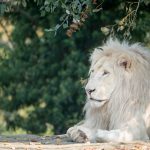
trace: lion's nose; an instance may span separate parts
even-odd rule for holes
[[[90,96],[91,94],[91,93],[95,91],[95,89],[86,89],[86,91]]]

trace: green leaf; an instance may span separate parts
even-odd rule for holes
[[[149,6],[148,5],[150,4],[150,0],[144,0],[145,5]]]
[[[67,12],[65,13],[70,14],[70,11],[68,10],[65,11]]]
[[[4,14],[4,13],[6,9],[6,4],[0,4],[0,14]]]
[[[26,8],[27,4],[26,0],[22,0],[22,4],[24,8],[25,6]]]
[[[61,16],[59,20],[62,21],[65,19],[66,15],[67,14],[65,14]]]
[[[49,5],[50,3],[50,1],[46,0],[44,3],[44,5]]]
[[[60,24],[58,24],[55,26],[55,30],[58,30],[60,28]]]
[[[63,2],[61,5],[62,8],[67,10],[68,8]]]
[[[49,29],[45,29],[46,32],[54,32],[55,30],[55,28],[51,28]]]
[[[98,8],[100,9],[93,9],[94,14],[95,13],[98,12],[102,10],[102,8]]]
[[[42,10],[41,13],[42,18],[44,15],[45,17],[45,13],[46,14],[44,10]]]
[[[50,12],[50,7],[48,5],[46,8],[45,6],[45,10],[48,12]]]
[[[64,23],[63,26],[64,29],[68,27],[68,24]]]

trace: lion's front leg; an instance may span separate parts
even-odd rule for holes
[[[94,131],[96,130],[92,130],[83,126],[74,126],[72,127],[67,130],[67,134],[69,138],[73,140],[75,142],[82,143],[91,142],[95,142],[95,135],[96,135]]]
[[[124,132],[120,132],[122,131],[118,129],[117,130],[113,130],[107,131],[109,130],[104,130],[98,129],[96,135],[96,142],[123,142],[124,136]],[[127,136],[126,139],[128,138]]]
[[[99,142],[127,142],[141,140],[148,140],[148,136],[146,134],[144,135],[143,133],[142,137],[137,133],[124,129],[126,130],[120,129],[113,130],[107,131],[109,130],[103,130],[99,129],[97,132],[96,137],[96,141]]]
[[[149,140],[149,139],[146,128],[144,121],[141,119],[136,119],[134,118],[124,125],[119,129],[111,130],[107,131],[109,130],[104,130],[98,129],[96,133],[96,141],[99,142],[127,142],[141,140]]]

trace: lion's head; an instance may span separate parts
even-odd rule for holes
[[[141,93],[142,88],[147,85],[148,88],[148,81],[143,80],[145,79],[143,78],[148,79],[150,75],[150,71],[147,71],[148,69],[150,70],[150,57],[148,52],[146,51],[138,44],[129,45],[127,42],[121,43],[117,40],[114,40],[110,39],[101,47],[99,47],[95,49],[91,56],[91,66],[89,72],[89,79],[87,84],[85,88],[87,95],[87,101],[92,105],[96,107],[98,107],[102,106],[107,103],[113,98],[114,98],[114,95],[120,96],[122,98],[124,95],[124,99],[132,99],[129,97],[135,94],[137,96],[142,96],[137,92]],[[118,96],[117,99],[119,98]]]

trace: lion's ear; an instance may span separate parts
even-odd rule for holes
[[[123,57],[119,59],[118,64],[126,70],[127,70],[131,68],[131,60],[130,59],[126,57]]]

